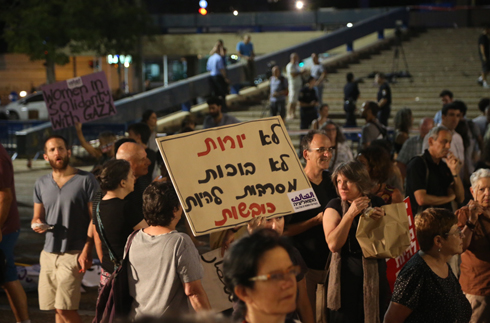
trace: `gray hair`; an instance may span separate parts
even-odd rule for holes
[[[450,133],[452,132],[446,127],[441,125],[438,126],[434,127],[430,130],[428,134],[429,138],[434,138],[432,139],[437,140],[440,131],[446,131]]]
[[[471,187],[475,189],[477,184],[480,179],[485,178],[490,178],[490,169],[486,169],[482,168],[474,172],[470,177]]]

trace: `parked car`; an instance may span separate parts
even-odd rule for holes
[[[37,92],[27,96],[9,104],[5,108],[6,111],[10,120],[48,120],[49,118],[47,107],[44,101],[43,97],[42,92]]]

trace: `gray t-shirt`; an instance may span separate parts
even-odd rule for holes
[[[45,212],[45,220],[48,225],[55,225],[53,229],[46,232],[44,248],[44,251],[53,253],[58,252],[62,253],[75,250],[82,250],[86,242],[87,236],[87,231],[90,219],[88,203],[92,201],[99,188],[98,183],[93,174],[78,169],[78,172],[60,189],[50,173],[41,177],[36,181],[33,196],[34,203],[39,203],[43,204]]]
[[[189,300],[184,291],[184,284],[202,279],[204,273],[197,250],[188,235],[175,231],[165,234],[154,236],[148,234],[140,230],[134,237],[129,253],[129,265],[128,278],[130,294],[134,299],[129,316],[131,320],[147,315],[159,317],[166,313],[182,313],[193,311]]]
[[[382,139],[383,137],[382,132],[381,134],[380,128],[384,130],[385,127],[377,121],[375,121],[378,126],[378,127],[374,124],[372,122],[368,122],[363,126],[362,130],[360,143],[362,145],[366,143],[370,143],[375,140],[378,139]]]
[[[240,122],[237,118],[233,116],[226,113],[223,113],[222,117],[219,123],[217,125],[214,120],[210,115],[206,116],[203,122],[203,129],[205,129],[227,125],[238,123]]]

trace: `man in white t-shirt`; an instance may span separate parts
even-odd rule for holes
[[[321,107],[323,103],[322,98],[324,83],[327,73],[325,69],[321,63],[319,62],[319,58],[317,53],[312,53],[311,56],[313,65],[310,68],[310,74],[316,81],[315,85],[315,89],[317,96],[319,104]]]
[[[299,66],[299,57],[297,53],[292,53],[290,56],[290,61],[286,67],[286,74],[288,82],[288,99],[289,99],[287,111],[287,119],[294,119],[295,117],[296,106],[298,102],[299,95],[302,85],[302,78],[301,76],[302,72]]]

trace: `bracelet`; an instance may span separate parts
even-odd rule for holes
[[[476,226],[476,225],[472,223],[468,220],[467,219],[466,225],[468,228],[469,229],[472,231],[474,231],[474,230]]]
[[[239,231],[240,228],[230,228],[232,229],[228,229],[235,233]]]
[[[456,175],[453,175],[453,179],[454,178],[458,177],[457,173]]]

